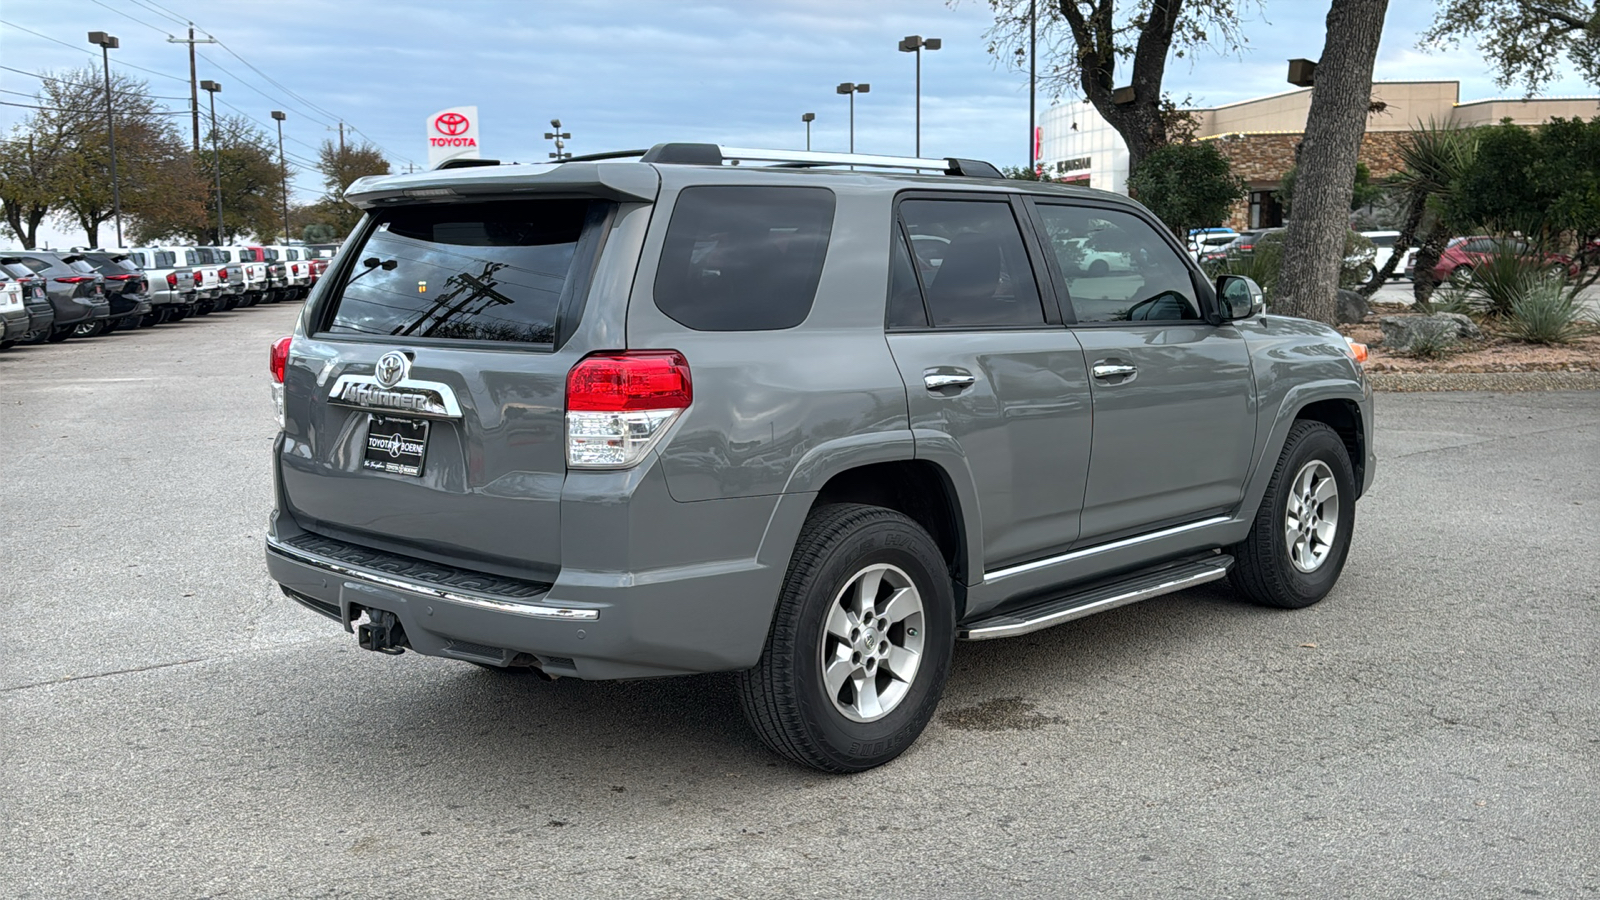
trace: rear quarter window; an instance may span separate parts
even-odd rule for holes
[[[680,191],[666,235],[654,285],[654,302],[663,313],[685,326],[698,331],[756,331],[786,329],[800,324],[809,315],[819,283],[834,218],[835,198],[831,190],[816,187],[698,186]]]
[[[357,253],[333,308],[328,333],[552,344],[565,299],[580,280],[574,264],[583,242],[591,255],[610,203],[582,199],[543,199],[468,203],[393,209],[380,214]]]

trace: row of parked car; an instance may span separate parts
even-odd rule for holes
[[[159,246],[66,251],[0,250],[0,350],[22,343],[60,342],[73,337],[92,337],[118,329],[148,327],[239,307],[304,299],[326,268],[338,245]]]

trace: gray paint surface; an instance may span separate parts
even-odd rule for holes
[[[1380,394],[1375,402],[1383,479],[1362,503],[1351,561],[1336,591],[1317,608],[1286,614],[1239,605],[1222,586],[1167,597],[1011,641],[959,645],[940,715],[914,748],[891,766],[842,780],[778,764],[744,727],[726,675],[625,683],[533,683],[413,654],[395,660],[356,649],[352,637],[282,598],[259,561],[270,486],[265,346],[292,328],[293,308],[269,305],[136,333],[0,355],[6,450],[53,465],[30,470],[0,508],[0,528],[26,536],[1,554],[0,755],[0,893],[19,898],[482,896],[1112,896],[1583,897],[1600,889],[1594,838],[1600,786],[1594,753],[1600,560],[1573,549],[1600,546],[1600,473],[1589,463],[1600,440],[1600,394]],[[894,873],[860,863],[863,844],[907,864]]]
[[[552,584],[540,604],[604,609],[579,639],[570,623],[451,609],[450,623],[399,595],[361,605],[397,613],[421,652],[435,652],[445,637],[574,660],[582,678],[604,678],[746,667],[757,660],[807,502],[835,476],[871,462],[926,459],[950,482],[962,528],[967,617],[1016,598],[1243,539],[1294,415],[1307,401],[1336,399],[1360,405],[1370,435],[1370,396],[1338,333],[1294,320],[1097,325],[885,334],[883,323],[895,198],[902,193],[1005,197],[1021,193],[1075,198],[1134,211],[1164,235],[1140,207],[1101,192],[956,178],[672,165],[578,163],[559,166],[495,166],[362,181],[350,193],[364,207],[406,201],[405,191],[447,189],[462,197],[600,196],[623,202],[596,265],[597,283],[571,338],[550,352],[508,345],[475,347],[399,339],[307,333],[360,252],[345,254],[308,303],[286,387],[289,422],[278,460],[282,504],[274,528],[284,538],[300,529],[433,562]],[[694,331],[668,317],[654,304],[653,287],[673,204],[683,188],[705,184],[827,187],[835,196],[836,216],[814,307],[797,328],[749,333]],[[619,349],[673,349],[685,354],[694,377],[694,401],[634,473],[579,479],[564,469],[565,374],[588,352]],[[462,403],[461,418],[434,422],[422,478],[375,474],[360,469],[368,413],[327,403],[328,384],[371,373],[379,355],[397,348],[414,355],[412,378],[445,383]],[[342,605],[361,584],[273,556],[273,571],[324,604]],[[1038,246],[1028,250],[1047,307],[1061,308],[1062,281]],[[929,391],[923,377],[939,372],[971,375],[970,388]],[[1111,542],[1202,519],[1211,524],[1135,545]],[[1108,381],[1091,375],[1095,363],[1135,364],[1135,377]],[[1050,561],[1014,578],[984,577],[1009,565]],[[682,625],[697,618],[721,623],[716,631]],[[1175,246],[1172,259],[1198,272]]]

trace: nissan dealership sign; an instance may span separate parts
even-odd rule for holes
[[[428,117],[427,122],[429,168],[436,168],[445,161],[461,158],[479,158],[478,108],[474,106],[463,106],[446,109],[435,113]]]

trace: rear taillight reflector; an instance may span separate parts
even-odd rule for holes
[[[271,389],[278,426],[283,431],[286,422],[285,413],[285,393],[284,382],[287,364],[292,345],[292,337],[282,337],[271,346],[269,362],[269,370],[272,377]]]
[[[175,288],[177,285],[177,277],[175,272],[169,272],[166,277],[166,280],[169,286]]]
[[[229,278],[228,268],[220,268],[218,275],[219,279],[225,281]]]
[[[569,372],[567,386],[567,465],[577,468],[624,468],[639,463],[654,444],[692,402],[692,383],[688,363],[680,352],[668,350],[594,354],[582,360]]]
[[[197,286],[203,284],[203,273],[199,270],[195,270],[193,273],[193,281]]]

